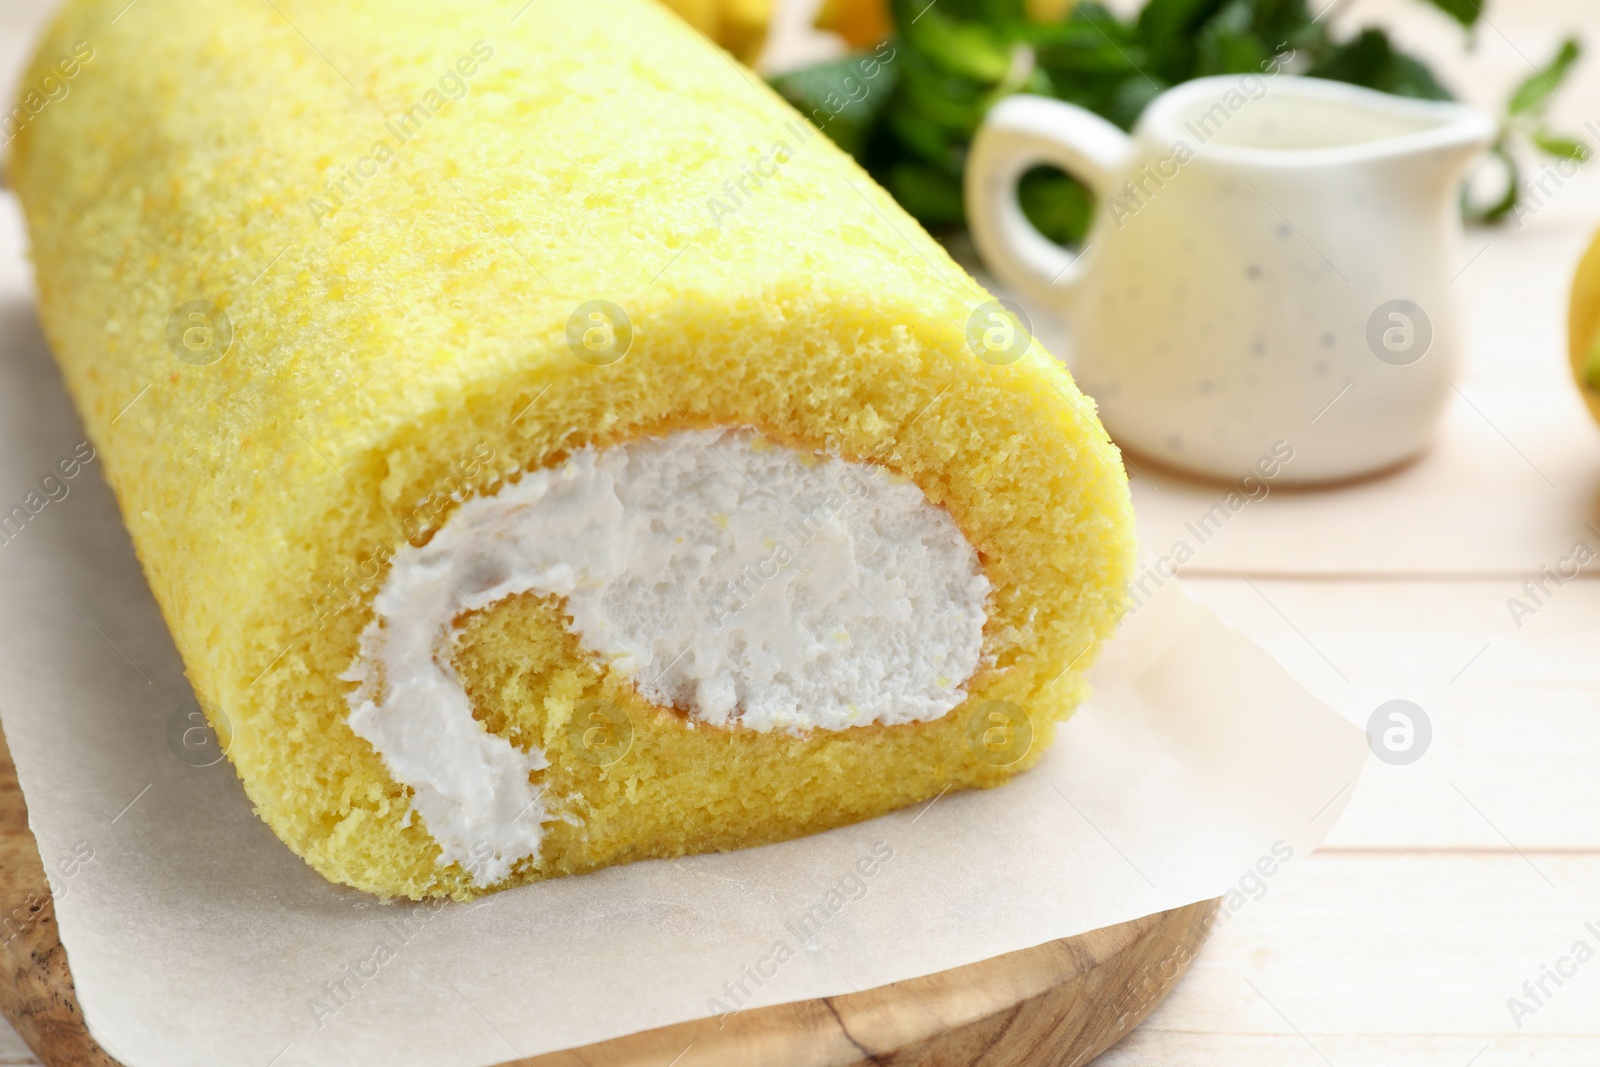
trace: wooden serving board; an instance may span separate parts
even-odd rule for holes
[[[848,1067],[867,1065],[1082,1067],[1130,1031],[1165,997],[1204,942],[1219,902],[1207,901],[931,975],[844,995],[747,1011],[725,1021],[697,1020],[503,1065],[511,1067]],[[90,1037],[77,1002],[48,887],[9,750],[0,735],[0,1001],[0,1010],[46,1067],[122,1067]]]

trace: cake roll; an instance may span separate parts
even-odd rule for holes
[[[998,786],[1036,761],[1085,692],[1084,672],[1116,625],[1133,556],[1127,478],[1092,406],[1056,361],[806,117],[654,0],[539,0],[531,5],[376,0],[70,0],[44,36],[25,86],[89,49],[70,90],[19,129],[8,167],[30,231],[42,322],[195,690],[254,808],[286,845],[328,879],[382,896],[458,898],[631,861],[758,846],[838,827],[958,790]],[[887,44],[859,72],[867,93],[897,59]]]

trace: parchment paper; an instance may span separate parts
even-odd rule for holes
[[[1078,713],[1037,768],[997,791],[953,794],[865,824],[758,850],[633,865],[513,890],[467,905],[386,904],[321,880],[256,820],[228,763],[191,767],[175,756],[167,731],[191,695],[95,459],[0,548],[0,717],[19,771],[84,1015],[97,1039],[128,1067],[363,1067],[477,1067],[742,1008],[851,992],[967,963],[1255,885],[1319,843],[1347,804],[1367,751],[1362,734],[1300,688],[1264,653],[1171,584],[1128,620],[1093,673],[1098,695]],[[32,315],[13,204],[0,206],[0,509],[20,503],[84,439]]]

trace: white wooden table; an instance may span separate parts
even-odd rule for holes
[[[1449,1067],[1600,1063],[1600,580],[1600,566],[1560,588],[1519,626],[1506,605],[1543,563],[1554,565],[1580,539],[1600,550],[1600,475],[1600,437],[1566,380],[1564,321],[1570,273],[1600,217],[1600,165],[1592,165],[1561,187],[1521,228],[1470,232],[1457,279],[1470,325],[1469,361],[1438,449],[1419,464],[1382,481],[1326,493],[1278,493],[1238,514],[1183,572],[1189,586],[1271,651],[1306,685],[1356,723],[1389,698],[1414,700],[1431,718],[1435,738],[1423,758],[1407,767],[1372,763],[1333,838],[1290,878],[1274,882],[1219,932],[1178,990],[1141,1028],[1100,1061],[1112,1067],[1269,1064],[1287,1067]],[[1551,54],[1564,28],[1578,29],[1600,51],[1600,7],[1592,0],[1498,0],[1468,57],[1452,24],[1415,0],[1361,0],[1337,11],[1340,25],[1383,21],[1472,101],[1497,107],[1512,84]],[[1216,499],[1218,490],[1138,471],[1133,480],[1144,542],[1163,546]],[[1558,124],[1600,145],[1600,61],[1582,67],[1556,109]],[[38,15],[39,0],[8,0],[0,12],[0,79],[10,82]],[[1507,1007],[1580,942],[1596,953],[1518,1022]],[[0,1065],[36,1063],[18,1039],[0,1025]]]

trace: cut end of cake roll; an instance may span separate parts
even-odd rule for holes
[[[537,868],[547,823],[567,819],[585,826],[594,801],[550,769],[544,740],[553,724],[569,757],[608,767],[623,763],[639,739],[639,763],[618,769],[654,795],[636,830],[664,816],[711,811],[710,797],[642,764],[700,750],[713,761],[725,735],[808,734],[933,722],[963,703],[979,667],[990,585],[955,521],[912,484],[880,466],[799,452],[744,429],[712,428],[642,438],[605,449],[585,448],[498,491],[463,503],[425,546],[403,545],[392,558],[350,670],[349,726],[378,752],[392,776],[413,791],[412,803],[448,864],[458,864],[483,888],[499,883],[524,861]],[[486,679],[527,671],[518,640],[501,636],[496,656],[458,661],[461,641],[480,646],[501,603],[523,597],[546,613],[516,615],[541,649],[554,640],[567,655],[542,667],[585,679],[576,704],[552,713],[545,700],[510,702],[499,716],[523,743],[481,726],[474,709],[505,693]],[[697,832],[718,838],[763,840],[773,832],[733,809]],[[776,787],[774,797],[738,797],[739,808],[793,811],[813,768]],[[865,782],[904,775],[887,765],[861,768]],[[783,743],[751,739],[776,755]]]
[[[1085,692],[1081,676],[1116,623],[1133,554],[1126,483],[1115,450],[1064,372],[1036,346],[1014,364],[978,360],[958,330],[905,327],[909,312],[832,296],[785,302],[784,331],[716,304],[658,312],[720,321],[719,344],[680,326],[652,329],[615,365],[591,366],[563,352],[522,383],[512,378],[493,405],[405,430],[369,468],[383,474],[383,507],[327,515],[320,542],[345,546],[334,600],[306,595],[299,610],[319,617],[319,635],[245,693],[232,753],[263,816],[327,877],[385,895],[474,897],[487,891],[637,860],[758,846],[857,822],[958,789],[994,787],[1035,764]],[[286,708],[314,720],[295,741],[274,731]]]
[[[477,442],[455,421],[437,424],[435,441],[411,440],[384,460],[397,505],[372,528],[338,535],[339,542],[377,541],[365,580],[323,619],[326,658],[311,673],[269,673],[261,699],[332,712],[302,748],[275,746],[289,766],[245,777],[274,791],[260,811],[289,840],[328,827],[302,855],[331,878],[385,895],[473,897],[488,891],[621,863],[762,845],[853,823],[958,789],[995,787],[1035,763],[1084,693],[1081,674],[1115,623],[1132,554],[1125,485],[1116,454],[1065,376],[1039,352],[1025,366],[989,367],[962,349],[940,357],[893,329],[877,359],[900,366],[893,394],[864,405],[859,357],[842,349],[803,362],[783,358],[779,339],[759,359],[723,362],[701,347],[695,388],[666,390],[650,357],[601,369],[582,365],[506,408],[519,430],[479,426]],[[442,475],[452,497],[432,517],[441,456],[477,456]],[[587,404],[608,434],[573,432],[570,410]],[[529,448],[519,431],[531,423],[546,440],[533,462],[505,459]],[[266,757],[245,730],[232,753],[240,762]],[[812,414],[787,400],[808,393],[830,397]],[[326,774],[342,780],[344,798],[325,789]],[[310,809],[316,822],[282,818]]]
[[[1083,673],[1116,625],[1133,560],[1131,505],[1119,455],[1068,374],[826,135],[664,9],[648,0],[548,0],[512,23],[501,4],[412,0],[165,0],[104,36],[123,0],[70,0],[40,48],[33,80],[92,37],[71,92],[17,134],[10,174],[27,214],[44,324],[197,694],[230,740],[228,755],[257,811],[287,845],[329,879],[383,896],[460,897],[630,861],[760,845],[867,819],[956,789],[994,787],[1034,763],[1084,694]],[[870,83],[899,61],[889,43],[875,51]],[[332,63],[294,27],[339,47]]]

